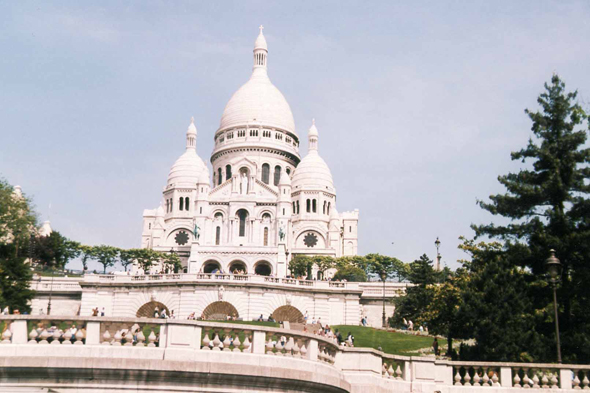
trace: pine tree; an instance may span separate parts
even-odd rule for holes
[[[582,332],[588,332],[590,325],[590,316],[585,306],[590,300],[590,294],[587,283],[590,278],[590,202],[587,197],[590,190],[590,150],[586,148],[587,130],[579,129],[585,126],[587,115],[576,101],[577,92],[565,92],[565,84],[554,74],[550,84],[545,83],[545,91],[537,99],[542,111],[525,111],[533,122],[532,129],[534,136],[525,148],[512,153],[512,159],[529,164],[528,169],[498,177],[499,182],[506,187],[507,193],[490,196],[490,203],[479,202],[481,207],[493,214],[511,219],[508,225],[485,225],[473,226],[477,236],[489,236],[504,240],[511,259],[515,265],[531,269],[532,274],[530,280],[538,280],[544,273],[543,264],[551,248],[555,250],[564,267],[558,297],[563,307],[560,317],[564,355],[570,361],[590,361],[590,336]],[[550,290],[540,285],[528,285],[535,301],[534,309],[547,309],[552,300]],[[548,335],[552,334],[553,317],[549,312],[544,319],[544,326],[537,327]]]

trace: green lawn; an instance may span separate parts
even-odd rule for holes
[[[388,332],[381,330],[367,327],[348,325],[331,326],[334,331],[338,329],[341,333],[344,340],[350,331],[355,338],[355,347],[368,347],[375,348],[382,347],[383,352],[400,355],[418,355],[418,350],[424,348],[429,348],[432,346],[433,338],[424,336],[416,336],[408,334],[393,332]],[[439,347],[442,351],[446,346],[446,340],[439,338]]]

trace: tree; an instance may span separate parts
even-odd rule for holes
[[[0,304],[1,308],[8,306],[11,310],[30,311],[30,302],[35,294],[30,288],[30,282],[32,278],[30,267],[26,262],[27,250],[30,245],[30,237],[36,230],[37,219],[30,200],[19,193],[15,192],[15,189],[4,180],[0,179]]]
[[[137,257],[137,249],[130,249],[128,250],[120,250],[119,253],[119,261],[124,268],[126,273],[128,269],[128,266],[132,264],[136,261]]]
[[[316,256],[311,257],[312,263],[314,265],[317,267],[318,271],[321,275],[321,277],[324,277],[327,270],[334,268],[336,265],[335,259],[333,257],[316,255]]]
[[[339,268],[334,276],[334,280],[345,280],[351,282],[367,282],[367,276],[364,270],[356,266],[352,265],[346,265]]]
[[[115,265],[119,253],[119,249],[111,246],[104,245],[94,246],[93,253],[93,258],[97,260],[101,264],[102,264],[104,269],[102,273],[106,274],[106,269]]]
[[[406,292],[406,296],[395,298],[396,311],[392,320],[393,324],[400,326],[403,319],[411,320],[416,323],[422,325],[429,322],[425,313],[429,305],[434,301],[435,291],[435,285],[439,280],[440,275],[434,269],[431,261],[425,253],[420,258],[409,264],[409,269],[408,278],[411,283],[416,285],[407,288]]]
[[[469,276],[462,288],[461,293],[460,307],[452,312],[455,323],[460,325],[465,329],[461,333],[475,339],[475,346],[463,355],[465,360],[508,361],[529,361],[544,357],[544,342],[537,332],[535,326],[535,318],[531,295],[527,283],[528,273],[511,260],[511,254],[505,251],[502,244],[497,242],[487,243],[464,240],[460,248],[471,255],[471,261],[463,265],[468,269]]]
[[[399,265],[404,264],[396,258],[391,257],[378,254],[369,254],[365,256],[367,261],[369,273],[377,275],[381,280],[385,280],[395,274],[399,268]]]
[[[587,197],[590,190],[590,151],[585,145],[587,138],[586,124],[588,117],[576,100],[577,92],[565,92],[565,85],[557,75],[553,75],[550,84],[545,83],[545,90],[537,100],[541,108],[540,112],[525,111],[531,120],[533,136],[526,147],[512,154],[512,159],[528,163],[528,168],[499,177],[499,182],[506,187],[507,193],[490,196],[490,202],[478,202],[481,207],[493,214],[508,218],[510,222],[504,225],[489,224],[472,226],[478,236],[487,236],[505,241],[506,250],[509,260],[517,266],[531,270],[532,274],[526,281],[530,293],[535,300],[534,309],[545,310],[552,301],[550,290],[535,282],[543,273],[543,263],[551,249],[555,249],[564,267],[558,297],[563,307],[560,317],[564,352],[568,361],[590,361],[590,335],[582,333],[590,330],[590,316],[586,306],[590,301],[590,290],[587,283],[590,279],[590,202]],[[549,336],[553,335],[553,313],[547,313],[537,328]]]
[[[174,253],[161,253],[161,259],[163,267],[163,272],[172,272],[176,273],[182,268],[182,264],[178,254]]]
[[[71,240],[61,235],[58,231],[54,231],[48,236],[38,236],[33,238],[34,242],[34,250],[32,253],[32,259],[34,263],[43,265],[44,267],[52,269],[63,269],[68,262],[80,255],[80,244]]]
[[[362,270],[365,272],[365,277],[371,273],[369,269],[369,262],[364,256],[360,256],[356,255],[357,256],[345,256],[335,259],[335,268],[340,269],[347,267],[352,266]]]
[[[95,257],[94,247],[93,246],[83,245],[78,245],[79,257],[80,255],[84,271],[85,273],[88,269],[88,261],[93,259],[97,259]]]
[[[301,255],[297,255],[293,257],[289,263],[289,269],[291,272],[292,276],[297,277],[307,277],[308,280],[311,273],[311,269],[313,265],[313,261],[309,256]]]
[[[134,249],[135,259],[139,267],[146,273],[148,273],[151,267],[161,259],[161,253],[158,252],[151,249],[143,248],[145,249]]]

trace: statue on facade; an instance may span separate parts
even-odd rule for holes
[[[282,224],[279,229],[279,237],[281,242],[284,241],[285,235],[285,234]]]
[[[246,173],[247,172],[242,172],[241,177],[240,190],[240,194],[247,194],[248,190],[248,177]]]
[[[218,290],[218,299],[219,301],[223,301],[224,293],[225,290],[223,286],[220,286]]]
[[[200,231],[200,228],[196,222],[195,220],[194,223],[194,229],[193,233],[196,240],[199,240],[200,236],[199,229]]]

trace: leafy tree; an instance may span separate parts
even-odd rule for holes
[[[119,253],[119,261],[124,268],[126,273],[130,264],[131,265],[136,261],[137,257],[137,249],[131,249],[127,250],[120,250]]]
[[[94,248],[93,246],[83,245],[78,245],[79,256],[81,257],[81,261],[83,266],[84,273],[88,270],[88,261],[91,260],[96,259],[95,257]]]
[[[311,257],[312,263],[312,264],[316,266],[318,270],[318,271],[323,278],[327,270],[334,268],[336,266],[336,262],[334,258],[329,256],[318,256],[320,255]]]
[[[134,256],[137,263],[142,270],[147,273],[153,265],[159,261],[162,257],[161,253],[158,252],[151,249],[143,248],[145,249],[134,249]]]
[[[106,274],[106,269],[115,265],[119,253],[119,249],[115,247],[104,245],[94,246],[93,253],[93,258],[97,260],[101,264],[102,264],[104,269],[102,273]]]
[[[408,278],[411,283],[424,286],[438,282],[440,277],[440,273],[434,270],[433,265],[433,261],[424,253],[419,259],[412,262],[409,266]]]
[[[369,269],[369,262],[365,256],[344,256],[339,258],[335,260],[335,267],[340,270],[340,269],[351,266],[361,269],[365,272],[365,277],[371,273]]]
[[[33,297],[34,293],[30,288],[30,282],[32,278],[30,267],[26,262],[27,252],[30,240],[30,236],[36,229],[37,219],[30,200],[24,196],[16,195],[13,187],[0,178],[0,304],[1,308],[8,306],[11,310],[30,311],[29,304]]]
[[[182,264],[178,254],[174,253],[161,253],[161,259],[163,266],[163,272],[173,272],[177,273],[182,268]]]
[[[54,269],[63,269],[68,262],[80,255],[79,243],[70,240],[62,235],[57,231],[53,231],[49,236],[38,236],[33,238],[34,242],[32,257],[34,263],[40,264],[47,268]]]
[[[387,280],[387,278],[394,276],[399,272],[403,262],[402,262],[396,258],[382,255],[378,254],[369,254],[365,256],[367,261],[368,269],[369,273],[376,275],[382,280]]]
[[[559,315],[564,353],[567,361],[590,361],[590,315],[587,311],[587,305],[590,301],[590,270],[588,264],[590,257],[590,202],[587,197],[590,190],[590,150],[585,147],[587,139],[587,115],[576,101],[577,92],[566,92],[565,85],[557,75],[553,75],[550,83],[545,83],[545,90],[539,97],[537,101],[541,107],[540,111],[525,111],[532,121],[533,136],[525,148],[512,153],[512,158],[529,164],[526,169],[498,177],[499,182],[506,187],[507,193],[490,196],[490,202],[479,201],[480,206],[494,215],[503,216],[511,221],[506,225],[473,225],[477,236],[487,236],[505,241],[508,258],[513,264],[531,270],[532,276],[526,278],[531,297],[535,299],[534,310],[548,310],[552,299],[550,290],[532,282],[538,279],[544,271],[543,264],[550,249],[555,249],[563,267],[558,297],[563,307]],[[537,327],[540,331],[549,336],[553,335],[553,313],[546,313]]]
[[[311,269],[313,265],[313,261],[310,257],[303,255],[297,255],[293,257],[289,263],[289,269],[291,272],[292,276],[297,277],[305,277],[309,278],[311,274]]]
[[[364,270],[356,266],[352,265],[346,265],[339,268],[334,276],[334,280],[344,280],[351,282],[367,282],[367,276]]]

